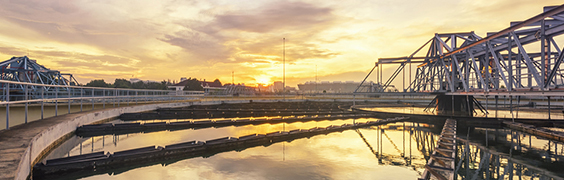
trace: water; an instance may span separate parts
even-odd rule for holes
[[[415,124],[410,122],[391,124],[338,132],[264,146],[253,147],[239,151],[222,152],[209,157],[199,157],[187,159],[181,159],[136,167],[123,167],[112,171],[98,172],[86,172],[72,178],[93,179],[263,179],[415,179],[421,176],[428,158],[435,145],[428,143],[436,140],[438,128],[425,124]],[[227,136],[236,137],[257,133],[262,134],[279,131],[286,131],[357,122],[374,121],[379,119],[369,118],[343,120],[299,122],[293,123],[234,126],[216,128],[192,129],[121,135],[109,135],[85,138],[73,137],[52,153],[48,159],[70,156],[100,151],[113,152],[155,145],[160,146],[196,140],[203,141]],[[559,175],[558,168],[562,166],[561,160],[564,150],[564,144],[508,130],[499,130],[497,137],[493,129],[488,129],[489,148],[502,154],[502,161],[506,162],[510,156],[520,160],[526,165],[515,165],[515,176],[520,173],[525,177],[532,177],[552,171]],[[374,108],[379,111],[426,114],[421,107],[394,107],[392,108]],[[486,146],[484,133],[487,129],[477,128],[471,135],[471,140]],[[519,118],[538,118],[547,117],[546,113],[541,112],[519,111]],[[498,110],[498,117],[513,115],[509,110]],[[480,163],[479,158],[471,163],[472,168],[478,168]],[[384,129],[380,143],[378,139],[378,128]],[[472,152],[477,152],[477,146],[471,145]],[[512,133],[519,141],[510,139]],[[501,169],[508,165],[502,163]],[[405,123],[407,130],[402,129]],[[558,118],[553,113],[552,118]],[[494,111],[490,111],[491,118]],[[120,120],[113,123],[122,123]],[[414,132],[410,135],[411,128]]]
[[[543,109],[541,110],[532,108],[528,108],[520,107],[518,112],[516,107],[513,111],[503,109],[505,110],[497,110],[497,117],[502,118],[518,118],[541,119],[547,119],[549,118],[547,109]],[[430,109],[427,111],[423,111],[426,109],[423,107],[376,107],[372,108],[362,108],[362,109],[374,111],[385,112],[399,113],[414,114],[435,115],[438,113],[432,109]],[[552,110],[550,119],[564,119],[564,113],[560,110]],[[491,118],[496,117],[496,110],[493,108],[488,108],[489,113],[487,116]],[[477,109],[474,110],[478,113],[474,113],[474,117],[487,117],[486,114]]]
[[[377,142],[377,126],[355,130],[350,130],[305,138],[264,146],[254,147],[239,151],[224,152],[206,158],[200,157],[180,160],[167,165],[157,164],[133,169],[119,170],[121,172],[107,172],[83,178],[84,179],[232,179],[416,179],[424,170],[425,159],[423,154],[428,152],[421,151],[413,135],[410,140],[409,130],[403,131],[403,122],[381,126],[384,130],[380,147]],[[140,133],[116,136],[110,135],[87,138],[73,137],[71,141],[66,141],[71,144],[63,145],[58,149],[73,147],[66,152],[56,151],[50,155],[48,159],[100,151],[113,152],[154,145],[165,146],[165,145],[196,140],[208,140],[228,136],[237,137],[257,133],[261,134],[278,131],[298,129],[307,129],[315,127],[325,127],[331,125],[341,125],[345,123],[353,123],[353,119],[285,124],[275,124],[251,125],[236,127],[232,126],[219,128],[193,129],[147,133]],[[364,118],[354,120],[355,122],[374,121],[379,119]],[[382,152],[380,161],[368,146],[376,151]],[[420,129],[429,130],[426,125],[420,123]],[[430,136],[434,136],[430,132],[416,131]],[[405,153],[406,159],[400,156]],[[409,127],[413,123],[405,123]],[[366,142],[361,137],[365,138]]]

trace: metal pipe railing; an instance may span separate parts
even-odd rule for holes
[[[149,103],[175,101],[194,99],[203,97],[203,91],[189,91],[178,93],[173,90],[130,89],[91,87],[63,85],[50,85],[31,83],[0,80],[0,88],[3,92],[0,95],[0,107],[4,106],[6,110],[6,125],[5,130],[16,125],[28,123],[29,107],[33,105],[40,105],[40,117],[36,120],[45,118],[45,106],[54,106],[54,116],[59,116],[59,104],[67,102],[67,113],[71,113],[73,104],[77,105],[80,104],[80,108],[79,112],[83,111],[84,102],[91,102],[92,110],[96,109],[96,104],[102,105],[102,108],[106,108],[106,103],[113,103],[113,107],[119,107],[124,105],[128,106],[134,102],[135,104],[144,103]],[[19,110],[13,106],[20,104],[24,106],[23,119],[14,123],[10,121],[10,115],[14,115],[14,111]]]
[[[50,85],[0,80],[0,100],[0,108],[5,107],[6,118],[5,120],[6,124],[5,129],[32,121],[60,115],[59,114],[59,106],[62,102],[62,108],[67,102],[67,113],[78,112],[85,111],[84,104],[91,104],[92,110],[97,109],[106,109],[106,104],[110,104],[114,107],[128,106],[132,104],[154,103],[176,101],[194,100],[215,102],[228,101],[233,101],[235,96],[229,95],[207,95],[202,91],[151,90],[143,89],[133,89],[111,88],[91,87],[64,85]],[[243,95],[236,98],[239,100],[262,100],[282,99],[283,95]],[[335,101],[342,98],[352,98],[353,93],[333,94],[329,93],[313,97],[327,99]],[[300,96],[295,96],[290,99],[304,99],[305,93]],[[11,117],[11,115],[24,116],[24,117]],[[72,109],[74,104],[77,109]],[[38,107],[39,105],[41,109],[33,109]],[[26,109],[32,107],[31,111]],[[288,99],[284,101],[293,101]],[[25,110],[21,110],[22,106]]]

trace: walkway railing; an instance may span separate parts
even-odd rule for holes
[[[86,109],[97,109],[106,108],[106,106],[117,107],[138,104],[188,100],[201,98],[204,94],[203,91],[185,91],[180,94],[172,90],[129,89],[119,88],[104,88],[79,86],[49,85],[0,80],[0,87],[1,91],[0,98],[0,108],[5,108],[5,130],[13,126],[26,123],[30,120],[37,120],[60,115],[61,111],[58,108],[67,108],[63,113],[80,112]],[[20,113],[11,115],[10,112],[16,111],[21,112],[23,107],[23,118]],[[0,118],[4,111],[0,111]],[[33,112],[30,114],[30,107]]]

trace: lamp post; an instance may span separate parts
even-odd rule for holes
[[[285,38],[283,38],[283,99],[285,102]]]

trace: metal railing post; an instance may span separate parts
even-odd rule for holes
[[[24,94],[25,103],[25,114],[24,123],[27,123],[28,121],[28,86],[26,83],[25,87],[25,91],[24,89],[25,95]]]
[[[83,96],[84,88],[80,88],[80,94],[81,92],[80,97],[81,97],[80,102],[80,112],[84,111],[83,110]]]
[[[68,99],[69,97],[68,102],[68,114],[70,114],[71,110],[71,94],[70,87],[67,87],[68,95]]]
[[[44,119],[44,100],[45,102],[44,93],[45,87],[41,87],[41,100],[42,98],[41,105],[41,119]]]
[[[103,90],[103,95],[102,93],[103,103],[103,109],[105,109],[106,96],[105,92],[106,92],[104,88]]]
[[[59,115],[58,114],[58,87],[55,87],[56,92],[55,95],[55,116]]]
[[[117,93],[116,96],[118,100],[118,106],[119,108],[119,104],[121,100],[121,98],[122,97],[118,96],[122,94],[119,92],[120,91],[116,89]]]
[[[95,92],[95,89],[92,89],[92,100],[91,98],[92,105],[92,109],[93,111],[95,106],[94,103],[95,98],[94,100],[94,98],[95,94],[94,96]]]
[[[7,84],[6,87],[6,100],[7,104],[6,105],[6,129],[9,129],[9,109],[10,103],[9,105],[10,99],[10,84],[6,83]]]

